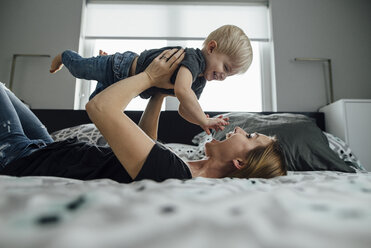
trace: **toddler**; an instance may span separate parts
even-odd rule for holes
[[[192,123],[199,125],[210,135],[210,129],[221,130],[228,124],[227,120],[223,118],[210,118],[205,115],[198,101],[205,86],[207,81],[217,80],[222,81],[229,76],[246,72],[251,64],[253,55],[250,42],[243,30],[236,26],[232,25],[224,25],[210,33],[203,43],[203,49],[185,48],[185,57],[171,78],[171,81],[174,85],[174,89],[162,89],[154,87],[142,92],[139,96],[145,99],[149,98],[157,92],[173,95],[177,97],[180,103],[178,111],[183,118]],[[78,78],[98,81],[96,88],[90,97],[90,99],[110,85],[118,81],[142,72],[152,61],[156,57],[165,50],[174,48],[181,49],[181,47],[165,47],[158,49],[152,49],[143,51],[140,55],[130,51],[89,58],[83,58],[75,52],[70,50],[65,51],[54,58],[51,65],[50,72],[54,73],[59,70],[65,65],[72,75]],[[220,100],[223,101],[223,95]],[[161,59],[169,59],[165,57]]]

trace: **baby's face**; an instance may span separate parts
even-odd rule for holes
[[[206,68],[203,75],[204,75],[205,79],[208,81],[216,80],[221,81],[225,80],[227,77],[236,74],[236,73],[232,65],[232,62],[230,58],[226,55],[218,52],[214,50],[212,53],[208,53],[206,56]]]

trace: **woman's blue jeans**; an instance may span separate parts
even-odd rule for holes
[[[0,169],[5,167],[8,164],[13,161],[26,156],[54,141],[53,140],[47,131],[45,127],[29,108],[24,105],[11,91],[6,88],[4,84],[0,83],[0,159]]]
[[[71,50],[67,50],[62,53],[62,62],[74,77],[82,79],[90,80],[94,80],[98,81],[96,88],[89,98],[90,99],[103,90],[112,84],[118,81],[129,77],[130,69],[134,58],[138,56],[136,53],[128,51],[123,53],[115,53],[114,55],[110,55],[100,56],[88,58],[84,58],[75,52]]]

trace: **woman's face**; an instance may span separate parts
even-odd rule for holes
[[[213,140],[210,142],[205,144],[205,152],[207,156],[215,154],[220,154],[225,157],[232,159],[241,158],[245,157],[246,153],[251,150],[255,148],[260,146],[264,147],[270,144],[273,140],[272,138],[260,133],[248,133],[239,127],[237,127],[231,132],[227,133],[225,140],[221,141]]]

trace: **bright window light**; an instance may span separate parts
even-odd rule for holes
[[[139,54],[146,49],[160,48],[168,46],[177,46],[197,48],[202,48],[203,41],[209,33],[224,24],[233,24],[242,28],[252,41],[254,57],[252,64],[245,74],[232,76],[221,82],[217,81],[207,82],[199,101],[203,111],[243,111],[258,112],[263,110],[262,98],[262,79],[266,77],[267,72],[261,72],[262,68],[266,71],[266,66],[261,66],[266,59],[262,59],[260,52],[263,47],[263,43],[269,41],[268,24],[268,9],[265,4],[231,3],[227,2],[209,3],[201,2],[197,4],[176,2],[151,2],[144,4],[139,4],[132,1],[123,1],[118,4],[112,2],[107,3],[103,2],[88,2],[86,10],[86,18],[83,35],[85,39],[84,46],[82,53],[84,57],[98,56],[100,49],[110,54],[118,52],[132,51]],[[79,106],[85,106],[88,96],[95,90],[96,82],[81,82],[80,91],[76,91]],[[127,110],[144,110],[148,101],[136,96],[128,105]],[[162,109],[177,109],[178,102],[169,96]]]

